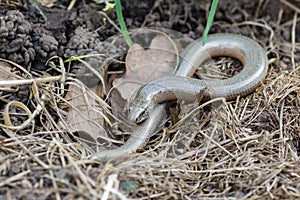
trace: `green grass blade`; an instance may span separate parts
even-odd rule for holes
[[[120,0],[115,0],[115,7],[117,16],[120,26],[121,29],[125,39],[128,45],[130,46],[132,45],[132,41],[128,33],[124,20],[122,13],[122,9]]]
[[[214,17],[216,10],[218,2],[218,0],[213,0],[210,11],[207,22],[205,30],[203,36],[202,42],[202,46],[204,46],[206,42],[209,30],[210,30]]]
[[[105,57],[105,54],[90,54],[86,55],[82,55],[74,57],[69,58],[65,60],[64,59],[64,63],[69,63],[67,62],[75,61],[81,59],[92,57],[95,57],[100,56]]]

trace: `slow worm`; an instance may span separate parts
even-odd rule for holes
[[[201,39],[197,40],[186,47],[181,56],[182,58],[179,66],[174,76],[168,76],[159,78],[151,81],[147,84],[141,87],[136,97],[131,103],[129,107],[129,118],[136,123],[142,122],[138,130],[134,132],[123,146],[117,149],[98,152],[91,157],[91,159],[103,161],[112,158],[122,157],[134,152],[139,148],[142,148],[154,132],[165,114],[164,104],[159,104],[166,101],[178,99],[189,100],[195,100],[197,95],[202,91],[205,99],[220,97],[224,97],[227,99],[232,99],[237,97],[246,95],[254,91],[258,86],[267,73],[268,62],[266,53],[260,45],[252,39],[236,34],[213,34],[208,37],[207,42],[203,48],[201,45]],[[241,61],[243,65],[242,71],[236,75],[230,78],[222,80],[202,80],[191,78],[197,69],[203,62],[212,57],[218,56],[227,56],[235,58]]]

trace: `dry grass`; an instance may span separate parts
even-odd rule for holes
[[[21,131],[13,131],[3,128],[0,137],[0,199],[125,199],[129,197],[133,199],[282,199],[300,199],[300,170],[299,166],[300,140],[300,88],[299,45],[295,40],[298,17],[296,13],[292,19],[283,23],[271,21],[274,32],[270,32],[269,26],[263,25],[258,30],[256,22],[233,25],[233,31],[240,30],[241,26],[246,26],[241,32],[246,31],[258,36],[262,44],[268,44],[270,60],[269,72],[259,89],[249,96],[208,108],[195,110],[187,120],[183,121],[179,127],[173,127],[166,129],[165,135],[154,136],[146,147],[147,153],[133,155],[128,159],[117,162],[99,163],[86,159],[93,151],[85,144],[81,144],[70,134],[65,131],[61,131],[51,115],[55,113],[59,119],[64,112],[58,107],[57,98],[50,98],[47,102],[48,107],[44,107],[40,115],[36,120],[40,122],[33,131],[29,128]],[[287,32],[293,36],[291,41],[287,41],[281,36]],[[55,89],[48,96],[56,97]],[[220,28],[226,29],[221,22]],[[268,24],[264,21],[258,24]]]

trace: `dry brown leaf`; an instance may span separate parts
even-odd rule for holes
[[[130,48],[127,55],[126,60],[126,74],[122,77],[113,81],[113,85],[116,89],[116,90],[120,95],[122,99],[126,100],[127,105],[130,100],[134,98],[138,89],[143,85],[153,79],[163,76],[170,75],[174,70],[175,65],[178,52],[181,48],[179,43],[172,41],[167,37],[162,35],[158,35],[152,40],[150,45],[148,49],[144,49],[143,47],[138,44],[133,44]],[[115,105],[124,108],[126,106]]]
[[[0,62],[0,80],[19,80],[23,78],[21,77],[14,72],[12,66],[8,63],[1,61]],[[13,86],[1,86],[0,89],[0,91],[16,92],[16,88]]]
[[[1,61],[0,62],[0,80],[13,80],[22,79],[22,77],[21,77],[15,73],[14,74],[12,66],[9,63]]]
[[[68,111],[66,118],[66,124],[71,132],[77,132],[82,139],[93,142],[97,141],[97,138],[102,137],[107,137],[106,132],[104,128],[104,118],[98,113],[103,112],[103,108],[95,101],[95,99],[88,95],[86,95],[82,88],[80,88],[75,85],[70,85],[69,90],[65,98],[71,106]],[[100,87],[95,87],[90,89],[90,92],[93,92],[99,94]]]

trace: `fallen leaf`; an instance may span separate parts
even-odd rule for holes
[[[75,85],[70,85],[68,92],[65,98],[70,106],[67,113],[64,126],[68,128],[72,132],[77,132],[80,138],[85,142],[89,142],[93,143],[96,142],[99,137],[107,137],[107,131],[105,130],[104,117],[99,113],[103,113],[103,109],[92,96],[87,94],[91,93],[95,93],[95,95],[100,93],[101,87],[90,88],[89,92],[85,91],[81,88]]]
[[[117,90],[115,90],[122,99],[126,101],[126,105],[121,105],[118,103],[114,105],[114,102],[121,102],[114,99],[111,103],[113,107],[117,108],[117,110],[124,111],[130,101],[130,100],[134,98],[138,90],[141,86],[154,79],[160,77],[172,74],[173,71],[176,64],[178,53],[181,49],[179,42],[172,41],[167,37],[162,35],[158,35],[152,40],[150,45],[148,49],[144,49],[141,45],[137,44],[133,44],[130,48],[126,57],[126,73],[120,78],[113,80],[113,87]],[[118,95],[112,94],[114,96],[118,96]]]
[[[17,75],[18,71],[14,72],[12,71],[14,71],[10,64],[6,62],[2,61],[0,61],[0,80],[19,80],[24,79],[21,76]],[[14,86],[1,86],[0,89],[0,91],[15,92],[17,91],[16,87]]]

